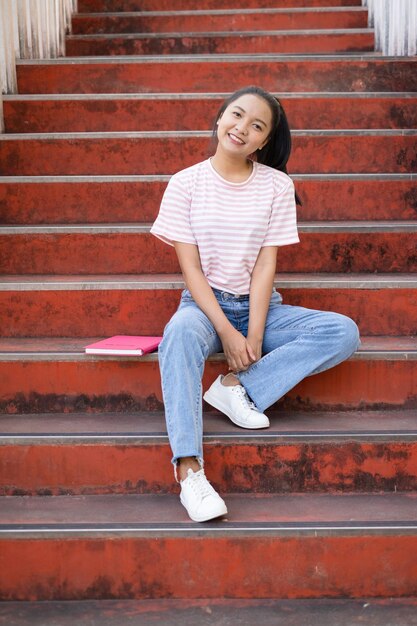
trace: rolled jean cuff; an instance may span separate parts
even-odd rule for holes
[[[256,393],[256,388],[254,385],[252,393],[251,390],[245,381],[245,377],[246,371],[242,372],[237,372],[236,376],[241,384],[245,390],[247,395],[256,407],[256,408],[262,412],[266,409],[261,409],[261,408],[257,403],[254,396]]]

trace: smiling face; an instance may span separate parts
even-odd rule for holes
[[[238,98],[229,105],[217,122],[218,150],[223,150],[230,155],[234,154],[241,157],[247,157],[266,144],[272,129],[272,113],[269,105],[262,97],[252,94],[245,94]]]

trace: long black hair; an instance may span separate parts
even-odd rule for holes
[[[291,152],[291,135],[290,130],[285,112],[280,101],[268,92],[257,86],[248,86],[240,89],[232,94],[225,100],[217,113],[213,127],[212,143],[212,147],[217,146],[217,122],[223,114],[227,107],[240,97],[247,94],[257,95],[265,100],[269,106],[272,114],[272,129],[267,142],[263,148],[257,150],[256,155],[256,161],[288,174],[286,166]],[[296,204],[302,205],[301,199],[295,191],[295,196]]]

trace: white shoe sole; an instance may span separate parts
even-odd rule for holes
[[[191,515],[183,501],[180,495],[180,499],[181,503],[187,511],[188,514],[191,519],[196,522],[204,522],[221,517],[225,515],[227,515],[228,511],[226,506],[222,507],[220,507],[218,511],[209,515],[208,515],[201,517]]]
[[[249,429],[257,429],[268,428],[270,425],[269,420],[263,425],[249,425],[245,423],[240,422],[235,416],[231,414],[227,406],[222,403],[219,399],[211,394],[209,389],[203,396],[204,400],[209,403],[209,404],[223,413],[236,425],[242,428]]]

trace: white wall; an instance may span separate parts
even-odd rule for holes
[[[376,50],[381,51],[383,55],[396,56],[412,56],[417,54],[417,0],[362,0],[362,4],[368,7],[369,11],[369,26],[375,28]]]

